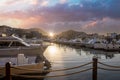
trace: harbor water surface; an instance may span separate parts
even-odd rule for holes
[[[91,62],[92,62],[92,60],[93,56],[94,56],[98,57],[98,61],[111,65],[118,66],[120,66],[120,53],[118,52],[106,52],[98,50],[89,49],[85,48],[74,48],[67,46],[62,45],[54,44],[51,43],[51,46],[50,44],[44,53],[44,56],[49,60],[52,66],[51,69],[55,70],[56,69],[61,69],[74,67],[79,66],[86,63]],[[45,78],[45,80],[92,80],[92,70],[89,71],[81,73],[68,76],[53,78]],[[110,71],[98,70],[98,80],[119,80],[120,78],[120,71]],[[47,76],[57,75],[61,75],[62,73],[62,75],[71,73],[75,72],[92,67],[92,63],[91,65],[89,65],[85,67],[79,68],[72,70],[66,71],[54,72],[50,72]],[[10,61],[15,64],[18,64],[17,59],[19,59],[15,56],[1,56],[0,59],[0,65],[3,66],[6,62]],[[38,58],[38,55],[25,55],[27,60],[26,62],[27,64],[31,64],[36,63],[36,59]],[[102,65],[97,65],[100,66]]]
[[[93,57],[94,56],[98,57],[98,61],[111,65],[118,66],[120,66],[120,53],[118,52],[106,52],[98,50],[89,49],[85,48],[77,48],[77,49],[73,47],[74,48],[70,47],[61,45],[53,44],[52,45],[48,47],[44,54],[46,57],[51,63],[52,64],[52,68],[53,70],[57,69],[61,69],[74,67],[79,66],[86,63],[91,62]],[[92,80],[92,70],[89,71],[81,73],[68,76],[63,77],[51,78],[47,78],[44,80]],[[120,78],[120,71],[110,71],[98,70],[98,80],[119,80]],[[56,72],[52,72],[48,74],[48,76],[55,75],[67,74],[77,72],[82,70],[85,69],[92,67],[92,63],[91,65],[89,65],[85,67],[80,68],[69,71]],[[97,66],[101,66],[103,67],[105,66],[99,65]]]

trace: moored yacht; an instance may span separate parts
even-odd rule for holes
[[[85,45],[85,47],[90,48],[94,48],[94,44],[96,41],[96,39],[92,39],[88,41]]]
[[[4,57],[9,56],[15,56],[19,55],[17,62],[20,64],[15,64],[11,63],[12,68],[11,69],[12,72],[11,73],[15,74],[19,74],[34,73],[42,73],[39,71],[35,71],[38,70],[44,70],[44,67],[48,68],[49,67],[44,65],[49,63],[47,62],[46,58],[43,55],[43,53],[47,47],[47,46],[40,44],[29,44],[27,43],[22,39],[13,35],[14,36],[4,37],[0,37],[0,55],[1,57],[6,56]],[[33,56],[31,55],[36,55],[36,54],[40,56],[39,58],[40,58],[38,61],[38,57],[36,61],[37,61],[37,62],[33,64],[27,64],[28,60],[28,58],[25,58],[24,55],[28,55]],[[0,75],[4,76],[5,74],[5,66],[0,66]],[[19,69],[24,69],[22,70],[21,70]],[[25,69],[27,70],[23,70]]]
[[[108,51],[119,51],[120,49],[120,45],[118,44],[108,43],[110,44],[106,44],[106,47],[104,49]]]
[[[0,53],[1,57],[3,54],[3,56],[12,55],[10,56],[20,54],[20,53],[25,54],[31,54],[29,55],[35,54],[33,55],[38,54],[42,54],[45,50],[47,47],[48,46],[44,46],[41,44],[29,44],[27,43],[22,39],[13,35],[14,36],[4,37],[0,37]]]

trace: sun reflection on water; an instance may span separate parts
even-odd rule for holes
[[[52,56],[56,55],[57,51],[57,47],[53,46],[50,46],[48,49],[49,54]]]
[[[61,54],[59,50],[59,47],[55,46],[56,45],[52,45],[48,47],[45,53],[45,55],[47,59],[53,62],[58,60],[59,61],[63,60],[61,58]]]

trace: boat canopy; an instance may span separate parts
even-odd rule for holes
[[[28,43],[24,42],[25,41],[20,38],[15,36],[11,36],[9,37],[0,37],[0,47],[4,47],[7,46],[5,47],[18,46],[30,46]]]

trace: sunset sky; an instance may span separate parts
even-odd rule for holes
[[[0,25],[7,25],[12,27],[21,28],[40,28],[46,31],[59,32],[67,30],[72,29],[80,31],[84,31],[89,33],[93,33],[97,32],[101,33],[114,32],[120,32],[120,0],[0,0]]]

